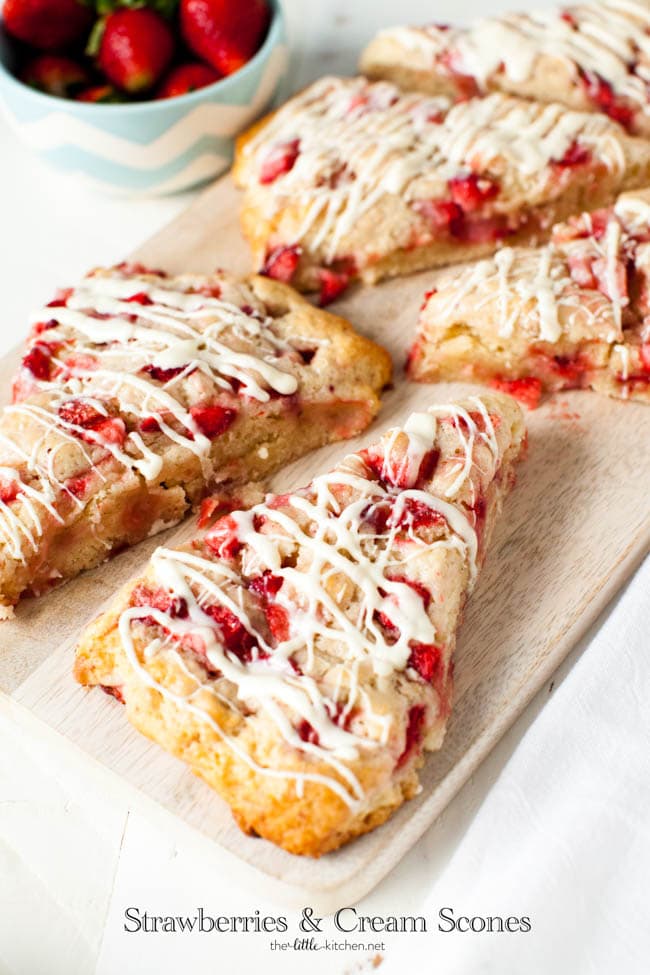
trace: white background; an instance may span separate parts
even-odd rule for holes
[[[392,874],[357,909],[364,914],[422,914],[428,919],[428,934],[388,937],[380,972],[533,975],[619,972],[628,975],[650,971],[650,816],[650,563],[650,559],[443,815]],[[199,904],[210,914],[287,913],[281,905],[268,903],[254,889],[238,887],[227,869],[218,870],[192,847],[177,846],[124,803],[95,786],[77,765],[11,725],[0,713],[0,975],[166,975],[177,972],[224,973],[360,972],[364,955],[277,955],[269,952],[267,936],[128,934],[123,929],[125,907],[135,905],[154,914],[193,914]],[[90,194],[41,167],[0,123],[0,354],[24,335],[28,312],[91,265],[118,260],[187,205],[189,197],[124,202]],[[378,27],[400,21],[467,19],[485,10],[478,0],[462,4],[416,0],[287,0],[296,59],[294,87],[325,72],[352,71],[359,48]],[[456,915],[530,915],[533,930],[528,934],[444,933],[437,931],[438,910],[452,906]],[[490,13],[507,8],[494,0]]]

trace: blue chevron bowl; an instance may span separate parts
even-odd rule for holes
[[[20,82],[12,73],[12,47],[0,25],[0,97],[8,117],[19,137],[54,167],[112,193],[135,195],[162,195],[180,191],[215,178],[230,165],[236,135],[257,119],[285,87],[288,65],[285,25],[280,0],[270,0],[273,10],[272,22],[263,46],[245,66],[231,76],[189,94],[169,99],[122,104],[94,104],[71,101],[41,93]]]

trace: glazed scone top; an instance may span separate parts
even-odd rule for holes
[[[403,93],[390,83],[328,77],[318,81],[278,110],[242,147],[238,175],[243,185],[259,194],[264,215],[271,218],[292,202],[304,207],[304,220],[296,235],[296,243],[311,233],[310,247],[324,246],[327,259],[335,257],[340,240],[350,233],[359,217],[388,193],[401,197],[409,204],[445,194],[448,181],[474,173],[495,175],[503,195],[495,195],[493,209],[512,207],[514,198],[530,199],[541,193],[554,178],[554,163],[560,164],[575,146],[589,152],[614,171],[622,173],[625,161],[620,141],[621,130],[607,118],[588,113],[574,112],[556,104],[540,105],[498,93],[452,106],[446,98]]]
[[[209,277],[185,276],[173,279],[128,266],[95,272],[34,315],[33,333],[14,388],[14,403],[4,409],[0,423],[0,538],[13,558],[23,561],[25,549],[35,550],[47,515],[63,524],[60,501],[79,510],[85,506],[83,473],[89,471],[106,481],[111,460],[148,481],[156,479],[163,467],[162,455],[171,444],[198,458],[206,480],[212,474],[211,442],[228,429],[245,403],[266,403],[273,397],[290,397],[297,391],[304,363],[298,348],[283,334],[282,319],[274,320],[250,286],[221,273]]]
[[[603,2],[541,10],[530,13],[516,13],[478,20],[469,27],[449,28],[434,25],[392,28],[381,32],[377,39],[394,40],[407,50],[415,50],[430,58],[432,63],[442,55],[451,71],[473,77],[481,88],[495,72],[501,70],[514,82],[525,82],[531,75],[541,54],[563,59],[575,73],[589,73],[604,79],[617,94],[630,100],[640,112],[650,117],[650,100],[647,93],[650,80],[650,5],[644,0],[603,0]]]
[[[567,336],[611,343],[624,341],[624,329],[649,313],[647,289],[629,288],[628,276],[633,272],[646,279],[650,268],[650,190],[623,194],[613,208],[584,214],[556,227],[549,245],[536,248],[504,248],[492,257],[453,271],[453,288],[446,285],[452,281],[449,271],[437,280],[437,286],[427,297],[420,316],[434,328],[447,328],[450,322],[482,316],[486,325],[492,324],[499,337],[509,339],[516,333],[525,335],[528,340],[555,343]]]
[[[513,436],[510,423],[493,414],[499,399],[471,397],[462,405],[444,405],[410,417],[403,427],[391,430],[373,447],[345,459],[337,468],[293,494],[272,496],[251,509],[224,517],[209,531],[201,548],[189,550],[158,549],[145,579],[120,617],[119,628],[124,652],[141,679],[180,706],[204,718],[250,766],[268,775],[285,775],[299,783],[313,779],[327,785],[352,808],[363,799],[363,788],[348,766],[364,750],[390,745],[399,768],[405,716],[413,690],[435,710],[445,705],[434,692],[443,645],[452,639],[459,600],[475,578],[480,545],[479,496],[491,481]],[[285,743],[326,764],[334,774],[263,768],[200,707],[200,693],[214,694],[242,716],[270,720]],[[170,653],[192,679],[190,694],[183,697],[151,675],[151,660]]]

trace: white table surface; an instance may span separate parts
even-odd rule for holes
[[[650,971],[650,928],[647,899],[650,870],[650,599],[650,559],[637,575],[444,813],[393,873],[357,907],[362,914],[427,916],[428,934],[387,936],[380,972],[475,973],[640,973]],[[39,737],[13,726],[0,709],[0,975],[166,975],[174,973],[343,972],[367,971],[366,953],[272,953],[264,936],[124,932],[124,909],[136,905],[152,914],[192,915],[200,905],[209,914],[287,913],[203,860],[193,846],[177,845],[123,802],[91,783],[75,761],[48,748]],[[117,260],[179,212],[192,196],[127,202],[94,195],[44,169],[16,142],[3,121],[0,125],[0,280],[2,284],[0,355],[24,335],[26,316],[59,285],[72,281],[89,266]],[[484,9],[478,0],[460,5],[441,0],[433,7],[422,0],[286,0],[297,58],[294,70],[295,87],[325,72],[352,71],[359,47],[378,27],[399,21],[467,19]],[[533,926],[528,934],[438,932],[438,910],[452,906],[456,915],[529,915]],[[490,11],[506,10],[507,3],[492,0]]]

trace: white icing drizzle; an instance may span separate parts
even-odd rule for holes
[[[481,477],[489,478],[498,470],[499,452],[493,421],[480,397],[469,397],[469,406],[442,405],[410,417],[401,429],[388,431],[379,448],[384,458],[381,480],[372,479],[361,455],[350,455],[331,473],[316,477],[306,489],[281,497],[271,497],[247,510],[228,515],[228,525],[242,548],[239,563],[220,560],[205,553],[157,549],[151,564],[152,584],[185,601],[189,613],[181,618],[147,606],[131,607],[122,613],[119,626],[122,644],[135,673],[176,705],[207,721],[232,751],[263,775],[283,776],[295,781],[299,791],[307,781],[323,782],[352,808],[358,808],[365,795],[358,780],[346,763],[357,761],[362,750],[387,744],[392,716],[373,711],[371,685],[393,680],[404,671],[410,680],[421,680],[408,666],[413,643],[434,645],[437,637],[421,593],[407,582],[409,562],[442,546],[459,554],[460,563],[469,569],[470,586],[476,577],[477,535],[462,504],[451,501],[471,478],[478,440],[488,447],[492,470],[481,469]],[[263,714],[292,748],[302,750],[332,768],[333,775],[313,775],[256,765],[238,740],[224,733],[197,700],[201,692],[215,696],[237,710]],[[182,637],[192,636],[192,645],[199,641],[218,677],[202,681],[192,673],[196,685],[187,698],[173,692],[150,675],[146,662],[159,653],[171,654],[182,665]],[[444,422],[456,443],[445,450],[446,465],[458,454],[457,470],[446,466],[444,499],[416,486],[415,479],[407,476],[407,487],[391,485],[392,452],[403,449],[416,469],[439,440],[439,425]],[[256,596],[248,591],[249,582],[269,573],[278,583],[273,602],[286,611],[289,632],[273,645],[255,622]],[[234,615],[255,641],[248,660],[227,648],[206,609],[216,603]],[[437,539],[428,542],[410,520],[411,505],[425,506],[442,516]],[[139,619],[152,617],[165,628],[165,638],[156,637],[139,655],[132,626]],[[306,721],[316,737],[307,739],[296,731],[296,722]],[[359,713],[350,730],[340,726],[346,716]],[[225,696],[220,681],[235,689],[234,699]],[[380,509],[386,516],[379,523],[372,517]],[[397,473],[403,486],[405,473],[401,464]],[[468,409],[481,415],[480,427]],[[382,621],[390,620],[390,639]]]
[[[151,482],[159,476],[163,463],[161,448],[147,443],[137,427],[142,419],[151,418],[165,437],[194,454],[200,461],[205,480],[212,476],[211,442],[197,424],[187,404],[194,398],[199,407],[216,388],[233,398],[233,381],[239,385],[241,394],[265,404],[270,398],[269,390],[288,396],[299,386],[289,364],[296,351],[273,330],[272,321],[248,287],[227,277],[165,279],[115,269],[90,276],[66,296],[65,306],[44,307],[32,321],[49,325],[35,337],[29,348],[45,345],[53,351],[52,362],[61,373],[50,380],[37,379],[23,367],[29,382],[29,396],[4,409],[5,416],[17,422],[0,434],[4,463],[17,463],[10,480],[17,483],[19,504],[0,503],[0,537],[13,558],[25,562],[25,546],[35,552],[42,534],[44,515],[64,523],[56,504],[63,495],[78,508],[85,506],[55,474],[55,460],[63,448],[77,452],[79,466],[105,480],[98,461],[108,455]],[[109,418],[108,402],[118,400],[120,416],[133,418],[136,429],[123,429],[124,437],[105,436],[60,415],[58,408],[72,400]],[[20,445],[20,421],[29,422],[32,436],[39,425],[43,430],[27,454]],[[182,371],[165,382],[157,382],[145,368]],[[221,288],[220,297],[189,290],[196,284]],[[135,295],[145,296],[143,303],[127,300]],[[41,459],[47,443],[47,462]]]
[[[359,218],[386,194],[401,196],[407,204],[417,199],[424,179],[435,182],[439,196],[445,196],[447,180],[472,171],[486,171],[496,160],[505,160],[509,167],[537,184],[528,190],[537,193],[553,176],[548,164],[563,157],[576,138],[614,171],[623,172],[624,160],[617,127],[600,115],[568,111],[562,105],[541,105],[498,94],[449,107],[448,100],[401,92],[391,84],[381,82],[372,84],[362,79],[323,78],[286,104],[242,150],[253,169],[252,180],[257,180],[270,150],[299,139],[299,151],[292,168],[264,188],[263,205],[270,217],[283,211],[290,201],[304,207],[304,218],[294,234],[294,243],[309,239],[310,249],[323,248],[326,260],[334,260],[344,238],[351,232]],[[498,196],[493,204],[497,211],[502,203]]]
[[[383,31],[379,37],[389,39],[410,51],[417,51],[439,64],[441,56],[448,55],[454,71],[474,77],[480,87],[485,88],[497,71],[502,70],[511,82],[522,83],[530,78],[540,54],[563,60],[575,72],[579,69],[602,76],[617,94],[626,98],[644,115],[650,115],[648,84],[650,77],[650,8],[647,3],[633,0],[603,0],[600,2],[482,19],[467,28],[440,29],[434,26],[419,28],[400,27]]]

